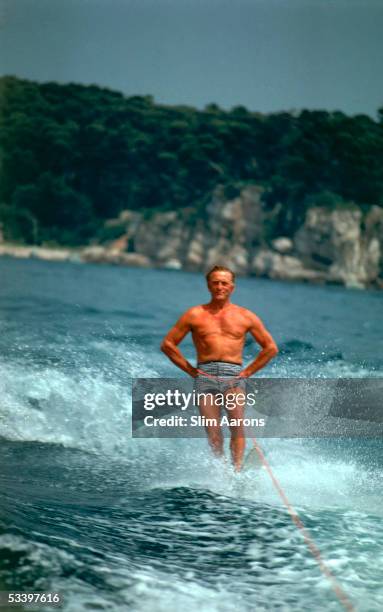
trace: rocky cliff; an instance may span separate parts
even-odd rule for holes
[[[34,257],[48,260],[105,263],[146,267],[160,267],[204,272],[215,264],[227,265],[240,275],[250,275],[275,279],[340,284],[357,288],[377,287],[383,290],[383,208],[375,205],[363,210],[352,203],[330,208],[313,205],[308,209],[303,223],[292,236],[281,236],[275,233],[275,220],[278,210],[267,210],[263,202],[263,188],[254,185],[245,187],[238,196],[232,199],[225,198],[221,189],[217,189],[210,203],[203,212],[191,208],[168,212],[154,212],[149,215],[125,209],[116,219],[106,221],[106,230],[119,235],[117,239],[79,249],[55,249],[32,246],[20,246],[0,244],[0,254],[18,257]],[[2,238],[0,227],[0,243]]]
[[[230,200],[224,199],[222,190],[217,190],[203,216],[192,208],[169,212],[156,212],[149,216],[129,210],[123,211],[118,218],[106,222],[109,228],[121,228],[121,237],[104,245],[97,245],[84,249],[80,257],[87,261],[102,261],[119,264],[160,267],[198,271],[204,271],[216,263],[228,265],[239,274],[291,280],[342,284],[352,287],[383,287],[383,207],[373,206],[364,211],[352,204],[331,209],[314,205],[308,209],[304,222],[293,236],[279,236],[272,232],[274,211],[267,211],[262,201],[263,189],[257,186],[246,186],[238,196]]]

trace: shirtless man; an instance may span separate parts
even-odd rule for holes
[[[244,380],[265,366],[278,352],[275,342],[258,317],[249,310],[231,303],[230,297],[235,287],[235,275],[229,268],[222,266],[214,266],[206,276],[208,288],[211,294],[210,303],[193,307],[185,312],[163,340],[161,349],[175,365],[196,379],[197,390],[205,392],[206,397],[199,405],[200,414],[217,425],[206,427],[209,443],[214,453],[220,457],[223,453],[223,438],[220,423],[221,404],[217,405],[213,394],[208,392],[207,386],[214,387],[225,393],[244,393]],[[246,443],[243,425],[230,427],[231,439],[230,445],[233,463],[236,470],[240,470]],[[242,369],[242,354],[247,332],[253,336],[262,349],[254,360]],[[190,331],[197,353],[198,366],[194,368],[183,356],[178,345]],[[243,419],[244,407],[238,402],[234,409],[230,410],[230,418],[238,422]]]

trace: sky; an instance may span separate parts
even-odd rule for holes
[[[381,77],[383,54],[383,0],[0,0],[0,75],[10,74],[34,80],[96,84],[120,91],[127,95],[153,95],[157,102],[167,104],[184,104],[202,108],[211,102],[227,109],[240,105],[264,113],[286,110],[314,109],[339,110],[351,115],[363,113],[376,117],[376,110],[383,106],[383,81]]]

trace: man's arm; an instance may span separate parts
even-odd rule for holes
[[[161,345],[161,349],[173,363],[192,377],[196,377],[198,374],[197,368],[193,367],[184,357],[178,347],[178,345],[191,330],[190,315],[190,310],[181,316],[181,317],[165,337]]]
[[[248,330],[262,348],[262,349],[255,359],[238,375],[246,378],[251,376],[256,372],[263,368],[278,352],[278,348],[270,333],[267,331],[262,322],[255,314],[251,313],[251,324],[249,330]]]

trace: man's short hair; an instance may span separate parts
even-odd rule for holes
[[[232,281],[234,284],[235,280],[235,273],[229,268],[225,266],[216,265],[208,271],[206,275],[206,280],[208,283],[211,274],[214,272],[218,271],[222,271],[229,272],[232,276]]]

